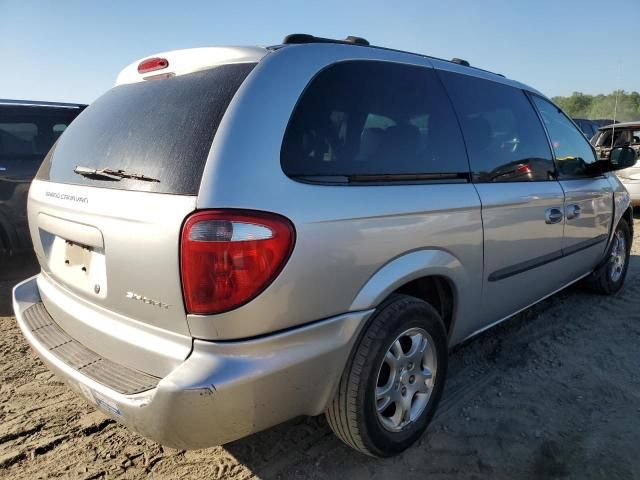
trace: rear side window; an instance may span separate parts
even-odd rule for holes
[[[435,174],[436,178],[457,177],[468,174],[468,164],[460,131],[449,101],[433,69],[387,62],[367,61],[349,61],[332,65],[319,73],[305,90],[292,116],[285,134],[281,155],[282,168],[287,175],[294,177],[332,176],[427,175]]]
[[[484,79],[448,72],[439,72],[451,97],[463,130],[475,182],[497,182],[546,181],[554,178],[554,164],[546,135],[536,113],[523,90]]]
[[[584,136],[564,114],[559,108],[543,98],[533,95],[533,100],[542,118],[548,132],[555,155],[560,178],[571,178],[589,176],[593,170],[589,167],[596,162],[595,152]]]
[[[230,64],[203,71],[170,78],[117,86],[102,96],[87,108],[64,132],[38,173],[37,178],[56,182],[104,187],[109,188],[179,194],[197,194],[206,161],[215,133],[232,98],[255,64]],[[131,179],[113,180],[82,176],[73,172],[76,166],[98,169],[120,170],[156,179],[160,182],[148,182]]]
[[[52,109],[46,111],[39,107],[12,107],[0,108],[0,158],[5,162],[11,162],[23,160],[42,160],[61,133],[60,128],[65,128],[73,119],[78,112],[75,108],[71,112],[61,109]]]

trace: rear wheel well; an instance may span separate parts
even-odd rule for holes
[[[428,303],[437,310],[443,320],[447,335],[449,335],[453,320],[455,300],[454,297],[454,290],[449,280],[441,276],[425,276],[406,283],[393,292],[412,296],[420,299]]]

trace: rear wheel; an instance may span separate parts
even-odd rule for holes
[[[627,274],[630,259],[631,243],[631,234],[629,226],[625,220],[621,220],[616,228],[604,262],[586,279],[585,283],[590,290],[596,293],[607,295],[615,294],[622,288]]]
[[[368,455],[385,457],[394,455],[406,449],[422,435],[435,411],[443,389],[447,367],[447,346],[446,333],[440,317],[436,310],[424,301],[405,295],[393,295],[380,307],[362,335],[353,355],[344,372],[337,392],[326,414],[329,424],[337,436],[348,445]]]

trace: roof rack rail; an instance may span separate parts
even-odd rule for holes
[[[370,44],[365,38],[354,36],[348,36],[343,40],[334,39],[312,36],[314,35],[297,33],[288,35],[283,39],[283,44],[295,44],[318,43],[328,43],[345,44],[365,46],[370,46]]]
[[[385,47],[372,45],[365,38],[353,36],[348,36],[343,40],[334,39],[314,36],[309,34],[297,33],[287,35],[280,46],[268,47],[274,49],[279,48],[284,45],[316,43],[322,43],[343,44],[365,46],[377,49],[390,51],[419,56],[419,57],[436,59],[471,68],[496,75],[505,78],[505,75],[480,68],[472,66],[469,61],[458,58],[454,58],[450,60],[446,60],[435,57],[422,54]]]
[[[469,67],[485,72],[497,75],[501,77],[506,78],[505,75],[477,67],[473,67],[467,60],[461,59],[456,57],[450,60],[451,63],[467,67]]]
[[[451,61],[452,63],[460,65],[469,67],[471,66],[469,62],[467,60],[461,59],[456,57],[456,58],[451,59]]]

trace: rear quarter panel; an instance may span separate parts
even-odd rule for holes
[[[448,275],[463,298],[456,307],[456,329],[469,330],[481,293],[482,265],[482,230],[479,199],[472,184],[368,186],[324,186],[299,183],[287,177],[280,167],[281,144],[289,118],[301,93],[316,73],[328,64],[348,59],[372,59],[393,61],[431,67],[428,59],[414,55],[342,45],[307,45],[288,47],[267,56],[256,68],[237,93],[217,133],[205,171],[197,203],[197,208],[242,208],[275,212],[290,218],[296,227],[296,244],[290,259],[276,280],[259,296],[244,306],[226,313],[210,316],[188,315],[191,335],[202,338],[225,339],[248,337],[285,329],[347,312],[375,307],[392,286],[413,279],[418,273]],[[417,251],[438,253],[413,256],[409,262],[404,256]],[[393,268],[384,268],[398,261]]]

